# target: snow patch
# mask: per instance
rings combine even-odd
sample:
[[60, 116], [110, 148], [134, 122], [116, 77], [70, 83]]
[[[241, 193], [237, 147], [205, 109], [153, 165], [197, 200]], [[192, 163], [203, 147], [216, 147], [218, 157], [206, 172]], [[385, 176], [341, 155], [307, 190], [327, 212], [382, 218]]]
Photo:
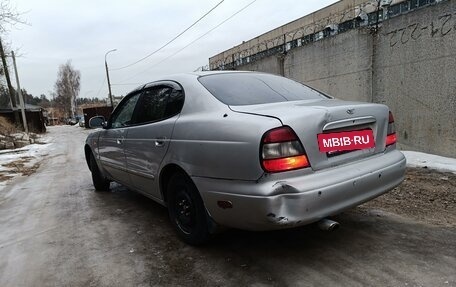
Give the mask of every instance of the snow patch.
[[28, 168], [32, 167], [39, 163], [50, 151], [53, 144], [53, 138], [46, 135], [37, 138], [37, 141], [41, 144], [31, 144], [21, 148], [4, 150], [0, 150], [0, 191], [6, 186], [9, 181], [22, 174], [15, 167], [14, 163], [19, 162], [25, 167]]
[[425, 167], [436, 170], [444, 172], [451, 172], [456, 174], [456, 159], [452, 158], [444, 157], [436, 155], [424, 153], [411, 151], [401, 151], [405, 156], [407, 160], [407, 166], [412, 167]]

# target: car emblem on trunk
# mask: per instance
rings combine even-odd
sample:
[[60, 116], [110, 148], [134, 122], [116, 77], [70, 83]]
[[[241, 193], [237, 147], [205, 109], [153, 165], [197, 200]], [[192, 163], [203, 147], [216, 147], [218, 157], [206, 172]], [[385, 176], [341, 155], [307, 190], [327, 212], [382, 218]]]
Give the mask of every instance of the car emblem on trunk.
[[355, 109], [348, 109], [346, 112], [351, 115], [354, 114]]

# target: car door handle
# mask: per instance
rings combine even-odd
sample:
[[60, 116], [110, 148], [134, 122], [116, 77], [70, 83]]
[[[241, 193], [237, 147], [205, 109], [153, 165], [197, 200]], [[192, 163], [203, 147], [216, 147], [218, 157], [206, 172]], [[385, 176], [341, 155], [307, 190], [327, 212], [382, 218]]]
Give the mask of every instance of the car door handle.
[[122, 145], [123, 139], [118, 139], [117, 138], [116, 143], [120, 145], [121, 143]]
[[155, 146], [158, 147], [163, 147], [165, 143], [166, 137], [161, 137], [163, 138], [157, 138], [155, 141]]

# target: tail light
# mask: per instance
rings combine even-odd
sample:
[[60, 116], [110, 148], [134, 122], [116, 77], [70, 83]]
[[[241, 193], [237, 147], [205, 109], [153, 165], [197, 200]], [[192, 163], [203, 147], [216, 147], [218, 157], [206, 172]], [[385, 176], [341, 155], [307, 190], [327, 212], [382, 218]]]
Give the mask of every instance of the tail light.
[[394, 119], [393, 115], [391, 111], [389, 111], [389, 117], [387, 133], [386, 142], [386, 147], [390, 146], [396, 143], [397, 142], [396, 129], [395, 131]]
[[276, 128], [268, 131], [264, 134], [260, 148], [261, 154], [261, 162], [263, 169], [267, 172], [280, 172], [309, 167], [310, 165], [304, 149], [299, 139], [293, 130], [289, 127], [285, 126], [285, 127]]

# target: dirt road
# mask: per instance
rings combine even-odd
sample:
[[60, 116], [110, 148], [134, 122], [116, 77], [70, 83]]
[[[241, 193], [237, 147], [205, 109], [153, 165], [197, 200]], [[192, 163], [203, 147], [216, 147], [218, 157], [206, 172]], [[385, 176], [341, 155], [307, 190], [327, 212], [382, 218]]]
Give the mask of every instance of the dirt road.
[[[312, 226], [285, 231], [257, 233], [229, 230], [215, 238], [208, 246], [201, 248], [190, 247], [177, 240], [168, 222], [166, 210], [151, 200], [117, 185], [111, 193], [94, 193], [89, 172], [85, 165], [83, 153], [83, 142], [89, 131], [69, 126], [49, 129], [56, 139], [53, 149], [34, 174], [19, 178], [5, 188], [0, 195], [0, 286], [277, 286], [456, 286], [456, 229], [454, 196], [455, 192], [453, 175], [436, 173], [448, 194], [445, 198], [413, 205], [406, 192], [427, 194], [426, 190], [437, 184], [426, 187], [426, 179], [419, 178], [420, 170], [408, 174], [408, 190], [397, 191], [368, 204], [345, 213], [336, 218], [341, 224], [341, 229], [331, 233], [320, 231]], [[428, 207], [441, 202], [442, 212]], [[421, 208], [427, 209], [424, 216], [413, 215]]]

